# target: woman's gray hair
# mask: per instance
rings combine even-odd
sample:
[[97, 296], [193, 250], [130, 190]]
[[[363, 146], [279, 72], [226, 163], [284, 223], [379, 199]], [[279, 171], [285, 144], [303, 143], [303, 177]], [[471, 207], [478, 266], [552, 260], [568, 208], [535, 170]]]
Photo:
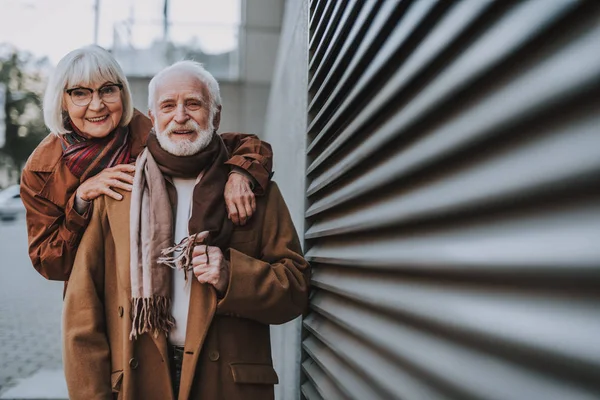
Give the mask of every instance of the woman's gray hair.
[[221, 98], [219, 85], [214, 76], [205, 69], [201, 63], [190, 60], [185, 60], [174, 63], [170, 66], [165, 68], [156, 74], [151, 80], [148, 87], [148, 108], [155, 113], [155, 94], [157, 83], [166, 74], [173, 71], [185, 71], [193, 74], [196, 78], [207, 86], [211, 99], [211, 115], [215, 115], [221, 105]]
[[126, 126], [131, 121], [134, 111], [132, 97], [127, 79], [119, 64], [108, 51], [97, 45], [89, 45], [70, 52], [60, 60], [50, 79], [44, 95], [43, 106], [44, 122], [51, 132], [58, 134], [65, 134], [72, 130], [64, 126], [64, 118], [66, 107], [63, 102], [65, 89], [75, 85], [79, 85], [87, 87], [108, 82], [122, 84], [121, 98], [123, 105], [123, 113], [119, 126]]

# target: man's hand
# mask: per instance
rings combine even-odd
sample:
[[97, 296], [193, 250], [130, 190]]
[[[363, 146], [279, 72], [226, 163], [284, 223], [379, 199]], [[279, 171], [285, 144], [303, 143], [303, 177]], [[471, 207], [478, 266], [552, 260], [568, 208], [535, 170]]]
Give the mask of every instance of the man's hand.
[[256, 205], [255, 196], [251, 189], [249, 178], [239, 173], [231, 173], [225, 187], [224, 196], [228, 212], [228, 217], [234, 224], [243, 226], [252, 216], [256, 209]]
[[[221, 296], [226, 293], [229, 281], [230, 270], [228, 261], [226, 261], [220, 248], [203, 244], [199, 244], [194, 247], [193, 254], [192, 265], [194, 274], [200, 283], [207, 283], [213, 286]], [[202, 232], [198, 236], [197, 240], [201, 237], [206, 237], [206, 232]]]

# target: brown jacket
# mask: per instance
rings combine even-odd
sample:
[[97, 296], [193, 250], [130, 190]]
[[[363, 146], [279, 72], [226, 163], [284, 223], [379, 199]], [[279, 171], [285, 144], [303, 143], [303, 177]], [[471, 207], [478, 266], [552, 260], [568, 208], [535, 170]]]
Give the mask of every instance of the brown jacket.
[[[74, 208], [75, 192], [81, 182], [73, 175], [62, 161], [62, 149], [60, 140], [55, 134], [50, 134], [42, 141], [29, 158], [22, 173], [21, 184], [21, 197], [26, 209], [26, 215], [30, 258], [37, 271], [47, 279], [65, 281], [69, 279], [78, 244], [90, 219], [91, 208], [81, 216]], [[231, 166], [242, 168], [252, 175], [258, 184], [254, 191], [259, 194], [267, 187], [272, 167], [272, 152], [269, 143], [261, 142], [256, 136], [236, 133], [220, 134], [233, 157], [228, 162]], [[129, 126], [132, 143], [132, 156], [136, 157], [145, 146], [147, 136], [152, 126], [148, 118], [136, 110]]]
[[[266, 400], [274, 398], [273, 389], [277, 376], [272, 366], [269, 324], [280, 324], [299, 316], [308, 304], [309, 265], [302, 256], [299, 241], [287, 208], [276, 184], [272, 182], [264, 197], [257, 198], [257, 212], [245, 227], [235, 227], [226, 256], [230, 259], [231, 273], [227, 294], [219, 301], [212, 286], [200, 284], [196, 279], [191, 279], [192, 285], [179, 399], [226, 400]], [[112, 391], [118, 399], [141, 400], [166, 400], [173, 399], [166, 337], [160, 334], [156, 339], [146, 333], [134, 341], [129, 340], [131, 325], [130, 311], [129, 216], [130, 193], [126, 193], [122, 202], [103, 196], [94, 201], [94, 214], [81, 242], [65, 300], [63, 316], [63, 358], [70, 400], [112, 399]]]

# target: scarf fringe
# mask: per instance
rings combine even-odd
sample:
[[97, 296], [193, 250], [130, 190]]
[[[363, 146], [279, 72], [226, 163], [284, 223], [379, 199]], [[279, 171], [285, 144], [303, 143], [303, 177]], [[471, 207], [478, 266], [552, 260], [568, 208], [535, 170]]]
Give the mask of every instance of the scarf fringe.
[[171, 304], [171, 299], [163, 296], [156, 296], [149, 298], [134, 298], [131, 300], [132, 320], [132, 329], [129, 336], [129, 340], [135, 340], [140, 335], [146, 333], [150, 333], [156, 338], [161, 333], [167, 335], [175, 324], [175, 321], [170, 312]]
[[[174, 246], [166, 248], [161, 251], [162, 256], [157, 259], [157, 263], [160, 264], [165, 265], [173, 269], [188, 271], [188, 270], [192, 269], [193, 249], [196, 244], [197, 232], [185, 238]], [[176, 256], [172, 256], [176, 252], [180, 253]], [[184, 275], [187, 281], [187, 274]]]

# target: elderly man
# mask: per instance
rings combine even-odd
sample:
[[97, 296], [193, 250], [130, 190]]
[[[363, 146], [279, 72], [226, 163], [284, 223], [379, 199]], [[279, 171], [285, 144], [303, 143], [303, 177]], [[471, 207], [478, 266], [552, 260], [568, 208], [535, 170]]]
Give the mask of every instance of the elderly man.
[[70, 399], [228, 399], [272, 399], [278, 378], [272, 366], [269, 325], [283, 323], [300, 315], [307, 306], [309, 266], [302, 256], [299, 241], [284, 201], [275, 183], [270, 184], [264, 197], [258, 198], [256, 213], [245, 227], [234, 227], [228, 218], [222, 195], [229, 171], [224, 164], [228, 156], [222, 141], [215, 132], [219, 127], [221, 108], [218, 82], [199, 64], [188, 60], [170, 66], [155, 76], [149, 86], [149, 114], [156, 132], [150, 135], [147, 148], [137, 159], [133, 190], [119, 202], [105, 196], [95, 199], [92, 219], [79, 248], [65, 300], [63, 323], [64, 364]]

